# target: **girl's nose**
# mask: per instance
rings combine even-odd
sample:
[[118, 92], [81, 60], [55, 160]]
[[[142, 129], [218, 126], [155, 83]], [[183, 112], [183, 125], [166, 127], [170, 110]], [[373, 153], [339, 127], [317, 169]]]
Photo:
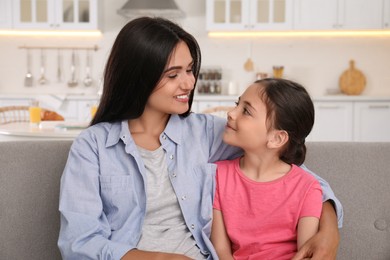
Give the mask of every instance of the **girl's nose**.
[[235, 119], [235, 113], [236, 107], [233, 108], [227, 112], [227, 118], [232, 120]]

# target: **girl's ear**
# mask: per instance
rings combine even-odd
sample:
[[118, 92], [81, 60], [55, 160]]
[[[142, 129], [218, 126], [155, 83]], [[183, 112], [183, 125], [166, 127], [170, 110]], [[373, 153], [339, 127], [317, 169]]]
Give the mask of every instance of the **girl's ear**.
[[268, 148], [280, 148], [284, 146], [288, 141], [289, 140], [289, 136], [287, 132], [284, 130], [273, 130], [269, 137], [268, 144], [267, 142]]

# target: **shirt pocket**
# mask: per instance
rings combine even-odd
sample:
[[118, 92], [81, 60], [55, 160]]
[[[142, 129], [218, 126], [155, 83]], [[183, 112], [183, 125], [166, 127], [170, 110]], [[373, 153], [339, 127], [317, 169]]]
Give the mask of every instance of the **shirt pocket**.
[[197, 165], [193, 167], [193, 171], [197, 184], [198, 189], [199, 187], [200, 193], [200, 206], [199, 204], [200, 209], [200, 213], [202, 218], [202, 223], [206, 223], [211, 220], [212, 216], [212, 207], [214, 198], [216, 181], [215, 179], [216, 171], [216, 165], [211, 163], [206, 163], [208, 164]]
[[138, 206], [138, 199], [136, 190], [135, 190], [133, 177], [128, 175], [116, 175], [114, 176], [101, 176], [99, 177], [101, 192], [101, 196], [103, 204], [103, 210], [105, 214], [113, 229], [120, 227], [130, 214], [132, 210], [136, 209]]

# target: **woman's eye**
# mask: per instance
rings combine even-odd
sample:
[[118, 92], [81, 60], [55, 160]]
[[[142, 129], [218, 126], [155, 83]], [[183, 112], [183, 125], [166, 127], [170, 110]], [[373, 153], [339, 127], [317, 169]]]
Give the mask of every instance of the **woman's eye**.
[[239, 103], [240, 102], [234, 102], [237, 107]]
[[187, 73], [193, 73], [192, 67], [191, 69], [186, 70]]
[[170, 74], [169, 73], [168, 78], [172, 79], [177, 77], [177, 74]]

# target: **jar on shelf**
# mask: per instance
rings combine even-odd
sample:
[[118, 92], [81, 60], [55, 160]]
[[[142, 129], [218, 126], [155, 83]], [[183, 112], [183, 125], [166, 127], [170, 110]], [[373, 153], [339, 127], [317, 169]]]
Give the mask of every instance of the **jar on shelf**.
[[199, 76], [197, 84], [197, 89], [199, 94], [221, 94], [222, 92], [222, 72], [221, 68], [205, 68], [200, 70]]

